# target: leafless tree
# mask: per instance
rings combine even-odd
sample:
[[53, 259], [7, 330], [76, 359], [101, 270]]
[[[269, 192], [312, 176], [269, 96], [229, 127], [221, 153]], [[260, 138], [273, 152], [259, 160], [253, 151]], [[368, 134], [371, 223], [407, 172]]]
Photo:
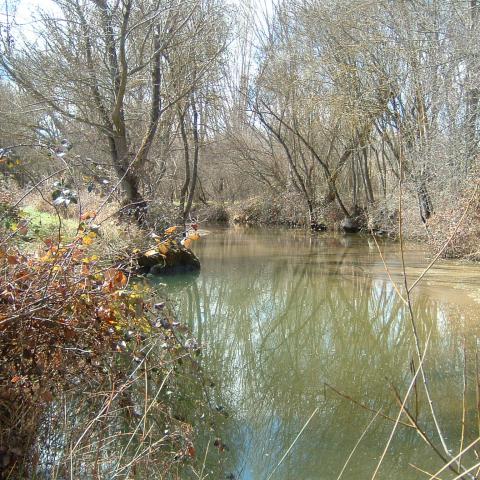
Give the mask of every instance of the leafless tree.
[[[218, 27], [218, 3], [213, 1], [191, 0], [136, 1], [126, 0], [116, 2], [105, 0], [57, 0], [55, 4], [60, 12], [57, 16], [40, 11], [34, 39], [18, 37], [12, 47], [11, 34], [3, 39], [3, 50], [0, 63], [11, 79], [44, 106], [49, 115], [75, 124], [77, 128], [101, 134], [108, 145], [110, 163], [121, 184], [126, 203], [139, 215], [145, 205], [142, 184], [152, 147], [155, 141], [162, 116], [178, 104], [190, 98], [215, 65], [224, 47], [219, 35], [214, 39], [210, 32]], [[195, 59], [196, 75], [187, 69], [180, 73], [186, 76], [180, 80], [172, 75], [170, 57], [189, 50], [200, 52]], [[181, 88], [172, 90], [173, 83]], [[208, 48], [201, 48], [208, 41]], [[217, 14], [211, 15], [216, 8]]]

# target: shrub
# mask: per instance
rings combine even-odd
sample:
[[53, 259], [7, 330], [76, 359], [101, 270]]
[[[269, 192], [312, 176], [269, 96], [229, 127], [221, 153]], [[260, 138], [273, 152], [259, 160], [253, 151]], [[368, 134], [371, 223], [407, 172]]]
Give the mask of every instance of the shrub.
[[227, 224], [230, 220], [230, 215], [226, 206], [223, 202], [215, 202], [208, 205], [200, 207], [195, 213], [198, 218], [200, 218], [202, 223], [210, 223]]
[[430, 243], [436, 251], [440, 251], [449, 240], [448, 246], [443, 251], [443, 257], [454, 258], [465, 258], [478, 261], [480, 258], [480, 249], [479, 245], [480, 233], [480, 192], [478, 187], [474, 187], [466, 190], [456, 198], [450, 201], [450, 205], [446, 206], [439, 212], [432, 216], [428, 223], [431, 234], [430, 239]]
[[97, 237], [86, 228], [70, 244], [64, 245], [47, 240], [41, 252], [27, 255], [14, 247], [3, 236], [0, 253], [0, 478], [26, 478], [34, 475], [38, 478], [107, 477], [129, 478], [132, 471], [163, 475], [195, 456], [192, 440], [193, 431], [186, 418], [175, 418], [178, 407], [174, 398], [168, 392], [178, 381], [180, 370], [197, 369], [191, 355], [197, 348], [185, 347], [187, 332], [173, 322], [170, 311], [162, 304], [155, 308], [145, 300], [145, 287], [133, 282], [118, 268], [104, 268], [90, 249]]

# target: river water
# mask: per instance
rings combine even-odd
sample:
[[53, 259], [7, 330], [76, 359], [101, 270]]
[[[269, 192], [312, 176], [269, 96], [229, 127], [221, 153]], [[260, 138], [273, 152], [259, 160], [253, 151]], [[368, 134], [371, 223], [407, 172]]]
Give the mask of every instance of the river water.
[[[208, 451], [205, 473], [215, 464], [222, 464], [222, 478], [249, 479], [337, 479], [356, 443], [375, 414], [379, 412], [353, 454], [341, 478], [370, 480], [394, 425], [382, 415], [395, 418], [399, 410], [395, 390], [402, 398], [410, 383], [417, 360], [408, 312], [394, 288], [392, 280], [402, 289], [403, 277], [398, 243], [380, 241], [380, 247], [390, 271], [390, 279], [373, 239], [357, 236], [311, 235], [302, 231], [234, 228], [226, 230], [214, 229], [194, 246], [203, 265], [199, 276], [181, 276], [166, 280], [180, 320], [189, 325], [203, 347], [202, 366], [214, 383], [210, 388], [211, 401], [219, 411], [219, 424], [205, 435], [203, 447], [197, 451], [200, 458]], [[422, 345], [429, 339], [425, 361], [425, 368], [441, 430], [452, 455], [458, 453], [461, 443], [462, 405], [465, 404], [465, 445], [478, 436], [476, 377], [476, 351], [479, 332], [480, 268], [476, 265], [442, 261], [435, 265], [413, 292], [413, 310]], [[399, 424], [376, 477], [380, 479], [417, 479], [429, 477], [418, 469], [434, 473], [442, 466], [442, 461], [413, 428]], [[422, 387], [419, 383], [405, 405], [432, 442], [442, 451]], [[428, 264], [429, 259], [421, 246], [408, 244], [405, 250], [408, 281], [412, 282]], [[463, 460], [467, 466], [477, 462], [472, 448]], [[456, 478], [447, 469], [438, 478]], [[406, 415], [400, 420], [408, 425]]]

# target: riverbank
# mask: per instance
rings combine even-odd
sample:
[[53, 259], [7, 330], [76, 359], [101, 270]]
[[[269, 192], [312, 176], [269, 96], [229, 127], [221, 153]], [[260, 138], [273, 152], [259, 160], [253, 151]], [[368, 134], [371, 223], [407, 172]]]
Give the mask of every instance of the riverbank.
[[[79, 224], [73, 219], [58, 219], [32, 208], [24, 210], [3, 205], [0, 241], [0, 479], [77, 477], [80, 473], [88, 478], [119, 476], [126, 479], [132, 472], [143, 477], [175, 475], [197, 461], [195, 442], [199, 432], [194, 425], [200, 416], [213, 423], [213, 409], [205, 395], [204, 378], [198, 364], [200, 348], [187, 327], [178, 323], [161, 289], [155, 289], [128, 272], [135, 270], [137, 252], [131, 249], [132, 238], [123, 237], [112, 239], [111, 232], [122, 227], [95, 226], [93, 213], [85, 214]], [[162, 236], [156, 248], [176, 248], [173, 244], [175, 231]], [[114, 245], [121, 245], [122, 249], [115, 250]]]
[[[290, 194], [283, 197], [259, 196], [236, 202], [212, 202], [206, 205], [199, 206], [195, 214], [203, 221], [227, 225], [274, 226], [320, 231], [373, 234], [399, 240], [400, 233], [400, 223], [399, 198], [392, 197], [370, 205], [366, 208], [357, 211], [348, 218], [334, 202], [317, 210], [313, 224], [308, 210], [300, 197], [296, 199]], [[426, 219], [422, 219], [419, 213], [418, 201], [415, 195], [407, 192], [402, 199], [401, 222], [403, 240], [420, 242], [429, 246], [433, 255], [440, 253], [443, 258], [462, 259], [480, 262], [480, 249], [478, 240], [480, 236], [480, 193], [477, 187], [464, 192], [456, 198], [448, 205], [444, 205]]]

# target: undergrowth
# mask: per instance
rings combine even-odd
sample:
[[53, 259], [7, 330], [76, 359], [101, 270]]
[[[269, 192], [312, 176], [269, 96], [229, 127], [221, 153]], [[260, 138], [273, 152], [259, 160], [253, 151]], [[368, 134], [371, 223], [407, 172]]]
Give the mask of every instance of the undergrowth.
[[[25, 229], [25, 209], [7, 213], [9, 220], [2, 223], [0, 245], [0, 478], [111, 478], [176, 478], [187, 463], [195, 460], [193, 414], [208, 406], [202, 389], [202, 377], [195, 358], [199, 351], [188, 330], [175, 322], [168, 305], [151, 301], [149, 287], [132, 279], [126, 271], [110, 266], [99, 255], [102, 240], [87, 221], [73, 227], [68, 235], [43, 239], [34, 251], [22, 247], [30, 230], [40, 220], [45, 232], [52, 233], [49, 214], [26, 210], [31, 221]], [[189, 408], [185, 399], [180, 402], [178, 392], [182, 389], [189, 391], [196, 409]]]

